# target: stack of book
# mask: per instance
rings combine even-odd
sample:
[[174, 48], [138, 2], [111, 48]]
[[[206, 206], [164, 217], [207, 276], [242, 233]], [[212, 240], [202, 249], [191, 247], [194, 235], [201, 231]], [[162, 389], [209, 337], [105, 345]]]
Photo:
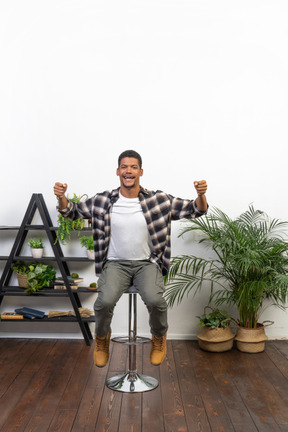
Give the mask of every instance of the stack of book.
[[[77, 290], [78, 288], [78, 284], [83, 281], [83, 278], [72, 278], [71, 276], [67, 276], [68, 281], [71, 289], [73, 290]], [[67, 289], [63, 278], [61, 277], [59, 277], [55, 280], [54, 285], [54, 289], [59, 290], [65, 290]]]
[[45, 312], [30, 308], [26, 307], [21, 307], [23, 308], [19, 308], [15, 309], [15, 312], [3, 312], [1, 315], [1, 319], [5, 320], [9, 319], [10, 320], [15, 319], [15, 320], [27, 318], [30, 319], [40, 319], [44, 318], [45, 314]]
[[36, 319], [36, 318], [40, 319], [44, 318], [45, 314], [45, 312], [38, 310], [26, 307], [21, 308], [15, 309], [15, 313], [21, 315], [22, 315], [22, 317], [30, 319]]

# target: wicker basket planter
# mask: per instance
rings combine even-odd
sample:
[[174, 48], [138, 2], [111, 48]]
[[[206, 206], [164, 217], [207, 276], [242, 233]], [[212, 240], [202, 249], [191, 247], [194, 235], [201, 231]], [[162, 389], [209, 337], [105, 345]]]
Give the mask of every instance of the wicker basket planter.
[[230, 324], [225, 328], [218, 328], [214, 329], [205, 326], [201, 328], [197, 336], [198, 338], [198, 344], [200, 348], [206, 351], [213, 352], [223, 352], [231, 350], [233, 346], [233, 341], [235, 336], [231, 329]]
[[27, 288], [29, 287], [27, 282], [28, 280], [28, 275], [16, 273], [18, 281], [18, 283], [19, 287], [23, 288]]
[[[237, 349], [242, 352], [249, 353], [257, 353], [265, 351], [265, 341], [268, 339], [265, 332], [265, 327], [274, 323], [271, 321], [265, 321], [261, 324], [259, 323], [257, 328], [253, 329], [254, 328], [246, 328], [238, 326], [237, 331], [236, 337]], [[268, 322], [270, 324], [264, 324]]]

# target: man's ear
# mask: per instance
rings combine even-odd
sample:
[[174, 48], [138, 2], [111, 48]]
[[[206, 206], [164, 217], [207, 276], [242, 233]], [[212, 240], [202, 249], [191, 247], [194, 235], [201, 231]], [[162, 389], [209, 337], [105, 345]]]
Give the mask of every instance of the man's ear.
[[140, 172], [140, 176], [143, 176], [143, 169], [141, 169]]
[[117, 168], [116, 173], [117, 176], [119, 176], [119, 168]]

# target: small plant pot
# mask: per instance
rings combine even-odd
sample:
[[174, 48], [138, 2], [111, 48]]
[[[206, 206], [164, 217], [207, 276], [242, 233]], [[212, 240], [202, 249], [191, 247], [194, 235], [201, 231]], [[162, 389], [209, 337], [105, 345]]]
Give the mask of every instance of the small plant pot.
[[235, 336], [232, 331], [230, 325], [225, 328], [219, 328], [213, 329], [209, 327], [203, 326], [200, 330], [197, 336], [198, 338], [198, 344], [200, 348], [206, 351], [213, 352], [223, 352], [231, 350], [233, 346], [233, 341]]
[[90, 250], [86, 249], [87, 255], [89, 260], [95, 260], [95, 254], [94, 250]]
[[33, 258], [42, 258], [43, 256], [44, 249], [42, 248], [31, 248], [31, 253]]
[[[265, 332], [265, 327], [274, 323], [271, 321], [264, 321], [261, 325], [259, 322], [257, 328], [246, 328], [238, 326], [237, 331], [236, 337], [237, 349], [242, 352], [249, 353], [257, 353], [265, 351], [265, 341], [268, 339]], [[263, 324], [268, 322], [270, 324]]]
[[27, 281], [28, 283], [28, 275], [27, 275], [16, 273], [19, 287], [23, 288], [27, 288], [29, 287]]

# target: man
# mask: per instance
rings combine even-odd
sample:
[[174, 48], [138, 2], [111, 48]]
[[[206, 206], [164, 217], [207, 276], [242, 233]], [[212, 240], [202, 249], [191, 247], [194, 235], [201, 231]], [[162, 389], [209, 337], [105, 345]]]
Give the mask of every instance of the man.
[[149, 320], [152, 336], [150, 359], [152, 364], [157, 365], [161, 364], [166, 355], [167, 319], [167, 304], [163, 297], [164, 289], [163, 275], [168, 274], [171, 251], [170, 245], [171, 221], [183, 218], [194, 218], [206, 214], [208, 207], [205, 194], [207, 189], [206, 180], [198, 181], [193, 183], [197, 193], [196, 201], [192, 201], [176, 198], [161, 191], [148, 191], [140, 186], [140, 178], [143, 174], [141, 155], [132, 150], [122, 152], [118, 159], [118, 167], [116, 173], [120, 180], [120, 187], [116, 190], [101, 192], [81, 203], [73, 203], [64, 196], [68, 185], [57, 182], [54, 187], [54, 192], [59, 201], [58, 208], [62, 215], [70, 219], [85, 218], [92, 219], [92, 227], [94, 243], [96, 274], [100, 276], [98, 282], [98, 296], [94, 305], [95, 315], [95, 340], [94, 359], [96, 366], [102, 367], [107, 364], [109, 357], [109, 345], [111, 333], [111, 324], [114, 308], [121, 295], [133, 284], [139, 292], [149, 312]]

